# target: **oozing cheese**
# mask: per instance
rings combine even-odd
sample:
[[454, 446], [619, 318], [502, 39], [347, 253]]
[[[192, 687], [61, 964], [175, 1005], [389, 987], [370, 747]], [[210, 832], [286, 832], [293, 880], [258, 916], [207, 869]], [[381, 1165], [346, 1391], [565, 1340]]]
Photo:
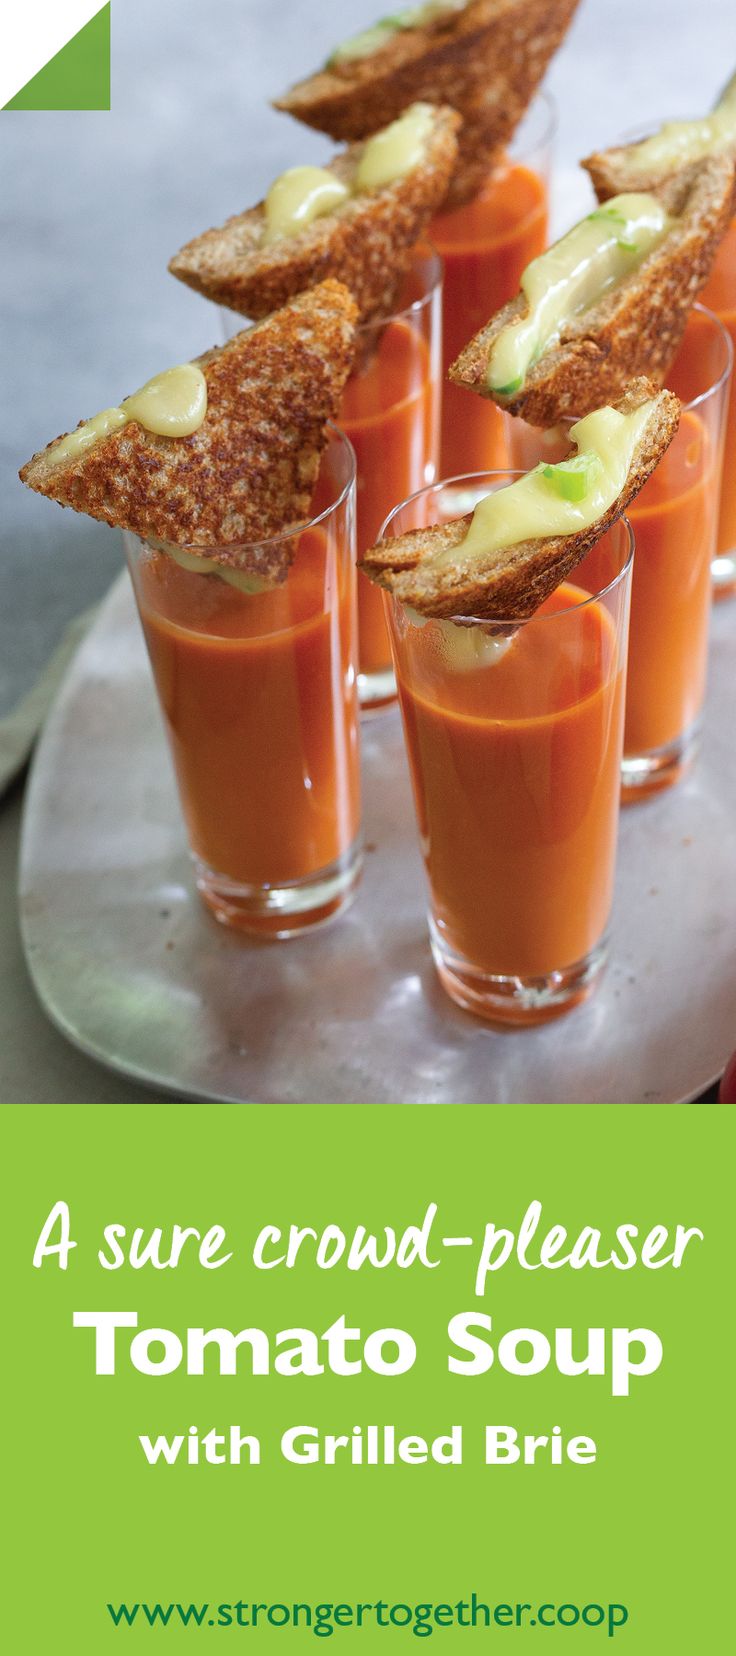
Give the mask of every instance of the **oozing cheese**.
[[463, 10], [469, 0], [428, 0], [428, 3], [403, 9], [380, 20], [374, 25], [339, 44], [332, 53], [328, 61], [329, 65], [371, 56], [389, 42], [397, 33], [414, 28], [419, 28], [445, 14]]
[[174, 438], [189, 436], [203, 424], [207, 409], [207, 386], [205, 377], [198, 365], [187, 363], [167, 370], [151, 379], [137, 392], [124, 400], [123, 404], [105, 410], [53, 445], [50, 457], [55, 465], [60, 461], [79, 457], [103, 437], [135, 420], [153, 434]]
[[647, 174], [674, 171], [694, 161], [729, 150], [736, 145], [736, 75], [734, 75], [711, 114], [700, 120], [666, 123], [657, 134], [627, 150], [627, 165], [632, 171]]
[[252, 595], [266, 590], [268, 584], [262, 577], [239, 570], [232, 569], [214, 560], [189, 553], [168, 543], [162, 544], [160, 549], [166, 551], [181, 568], [188, 572], [200, 575], [215, 574], [224, 581], [247, 595]]
[[657, 198], [646, 194], [626, 194], [615, 197], [576, 225], [550, 249], [529, 264], [521, 277], [521, 289], [528, 302], [528, 312], [522, 319], [508, 323], [496, 337], [490, 354], [487, 375], [489, 387], [500, 394], [512, 395], [523, 387], [529, 368], [556, 342], [568, 321], [598, 303], [603, 295], [635, 270], [665, 236], [673, 223]]
[[437, 563], [453, 561], [461, 554], [487, 556], [524, 541], [576, 534], [599, 521], [622, 492], [634, 454], [652, 411], [651, 400], [626, 416], [608, 405], [595, 411], [571, 427], [570, 436], [579, 452], [595, 454], [601, 465], [591, 468], [591, 488], [581, 500], [566, 499], [558, 492], [549, 474], [556, 468], [541, 465], [521, 479], [486, 496], [476, 508], [467, 533], [460, 544], [438, 554]]
[[265, 202], [265, 241], [271, 242], [296, 234], [318, 217], [333, 212], [349, 199], [350, 193], [348, 186], [327, 170], [314, 166], [306, 165], [289, 169], [279, 176], [270, 187]]
[[327, 169], [307, 165], [289, 169], [279, 176], [270, 187], [264, 205], [265, 218], [264, 241], [268, 244], [297, 234], [317, 218], [338, 211], [356, 194], [386, 185], [405, 175], [422, 162], [434, 122], [434, 106], [416, 102], [401, 117], [366, 141], [351, 185], [343, 182]]
[[416, 102], [398, 119], [379, 132], [366, 143], [356, 172], [355, 187], [357, 191], [381, 187], [404, 176], [422, 161], [432, 129], [435, 113], [432, 105]]

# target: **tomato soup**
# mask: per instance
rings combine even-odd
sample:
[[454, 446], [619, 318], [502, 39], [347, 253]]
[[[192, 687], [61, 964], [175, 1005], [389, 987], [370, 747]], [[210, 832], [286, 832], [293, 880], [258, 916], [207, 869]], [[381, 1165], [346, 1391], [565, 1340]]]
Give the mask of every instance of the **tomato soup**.
[[359, 822], [359, 774], [354, 676], [352, 669], [353, 583], [338, 570], [326, 536], [316, 527], [303, 532], [288, 580], [276, 590], [253, 596], [242, 594], [216, 576], [185, 572], [165, 553], [148, 552], [136, 571], [136, 587], [142, 622], [176, 769], [182, 803], [193, 852], [212, 871], [244, 886], [281, 886], [315, 874], [333, 864], [355, 841]]
[[468, 205], [434, 219], [429, 234], [445, 260], [443, 339], [444, 378], [442, 412], [441, 475], [446, 478], [505, 466], [506, 454], [502, 416], [493, 404], [447, 382], [447, 370], [473, 335], [483, 327], [493, 313], [517, 293], [523, 268], [547, 246], [548, 201], [543, 179], [531, 169], [509, 160], [494, 171], [485, 189]]
[[[717, 556], [724, 558], [730, 554], [733, 559], [734, 580], [725, 582], [719, 591], [723, 597], [736, 589], [736, 390], [732, 380], [725, 438], [725, 450], [717, 544]], [[736, 219], [718, 250], [712, 274], [701, 298], [703, 303], [716, 313], [729, 334], [736, 352]]]
[[[727, 348], [718, 323], [710, 313], [697, 306], [690, 316], [683, 342], [666, 380], [684, 404], [678, 432], [650, 479], [628, 509], [636, 544], [632, 581], [624, 753], [624, 790], [629, 799], [676, 781], [693, 749], [693, 736], [705, 694], [712, 562], [716, 541], [726, 387], [721, 378], [727, 365]], [[569, 423], [544, 433], [518, 420], [507, 419], [507, 428], [513, 463], [529, 470], [541, 460], [555, 462], [569, 452]], [[596, 585], [596, 550], [585, 562]]]
[[[437, 373], [432, 371], [430, 348], [409, 319], [399, 318], [388, 323], [377, 336], [377, 343], [345, 388], [340, 424], [355, 449], [357, 465], [357, 529], [358, 557], [377, 540], [382, 523], [393, 507], [435, 477], [437, 465], [439, 393]], [[381, 590], [359, 572], [358, 581], [359, 664], [362, 675], [389, 673], [392, 665]]]
[[411, 647], [397, 649], [397, 674], [421, 841], [431, 892], [434, 923], [449, 950], [487, 974], [533, 979], [577, 964], [593, 950], [605, 932], [612, 902], [624, 704], [624, 673], [616, 627], [604, 605], [568, 584], [560, 587], [496, 658], [463, 670], [445, 655], [447, 633], [435, 624], [412, 629]]

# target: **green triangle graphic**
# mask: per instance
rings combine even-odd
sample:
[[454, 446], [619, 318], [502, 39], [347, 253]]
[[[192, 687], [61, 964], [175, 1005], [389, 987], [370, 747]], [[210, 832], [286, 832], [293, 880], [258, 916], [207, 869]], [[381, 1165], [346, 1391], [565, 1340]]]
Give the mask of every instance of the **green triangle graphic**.
[[110, 110], [110, 6], [109, 2], [3, 107], [7, 110]]

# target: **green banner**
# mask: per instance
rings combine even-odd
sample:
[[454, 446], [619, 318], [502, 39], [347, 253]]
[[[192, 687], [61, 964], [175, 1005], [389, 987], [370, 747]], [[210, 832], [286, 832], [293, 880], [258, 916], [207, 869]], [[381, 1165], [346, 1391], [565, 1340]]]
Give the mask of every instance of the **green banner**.
[[10, 1339], [5, 1364], [9, 1524], [4, 1619], [9, 1650], [90, 1652], [160, 1649], [240, 1649], [211, 1635], [249, 1631], [270, 1649], [312, 1649], [317, 1636], [357, 1650], [411, 1649], [420, 1636], [440, 1647], [524, 1650], [617, 1648], [650, 1656], [726, 1649], [732, 1544], [727, 1512], [733, 1360], [731, 1223], [734, 1116], [729, 1110], [277, 1108], [166, 1106], [5, 1109], [5, 1258]]
[[9, 111], [18, 110], [110, 110], [111, 8], [107, 3], [3, 108]]

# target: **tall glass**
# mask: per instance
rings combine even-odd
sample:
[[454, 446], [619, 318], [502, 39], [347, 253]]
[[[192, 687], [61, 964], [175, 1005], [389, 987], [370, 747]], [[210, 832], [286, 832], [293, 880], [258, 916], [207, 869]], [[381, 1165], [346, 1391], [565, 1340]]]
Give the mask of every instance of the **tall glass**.
[[[736, 453], [736, 381], [732, 378], [726, 414], [725, 452], [727, 460], [723, 470], [719, 516], [712, 570], [713, 596], [716, 601], [736, 594], [736, 467], [731, 462]], [[716, 315], [731, 339], [733, 350], [736, 351], [736, 219], [735, 217], [717, 253], [710, 279], [701, 294], [702, 303]], [[647, 138], [660, 129], [662, 122], [627, 132], [616, 141], [620, 144], [635, 143]]]
[[[528, 622], [511, 624], [500, 615], [492, 625], [508, 630], [496, 637], [487, 620], [423, 621], [391, 597], [386, 602], [421, 845], [429, 886], [429, 938], [440, 981], [455, 1003], [485, 1019], [503, 1023], [539, 1023], [568, 1009], [590, 991], [605, 961], [617, 839], [631, 561], [634, 535], [624, 519], [604, 537], [594, 576], [585, 561]], [[387, 537], [460, 516], [491, 490], [513, 480], [512, 472], [458, 478], [421, 492], [392, 512], [383, 530]]]
[[[720, 507], [715, 556], [712, 567], [714, 599], [725, 598], [736, 594], [736, 393], [732, 376], [726, 420], [725, 447], [727, 462], [723, 468]], [[731, 340], [732, 350], [736, 352], [736, 218], [720, 246], [710, 278], [702, 296], [704, 303], [716, 314]]]
[[429, 232], [444, 260], [443, 351], [444, 378], [442, 408], [441, 472], [444, 477], [507, 465], [503, 421], [498, 408], [447, 382], [447, 371], [471, 337], [485, 325], [491, 315], [517, 293], [523, 269], [547, 246], [548, 216], [548, 186], [556, 121], [555, 104], [545, 92], [537, 96], [516, 133], [508, 154], [490, 173], [486, 187], [468, 204], [435, 218]]
[[[628, 511], [636, 535], [637, 553], [633, 576], [623, 768], [624, 799], [631, 801], [673, 784], [681, 777], [696, 752], [706, 680], [712, 561], [716, 541], [724, 436], [733, 350], [728, 334], [716, 317], [699, 304], [691, 314], [679, 353], [668, 376], [668, 385], [682, 398], [683, 410], [678, 433], [657, 469]], [[545, 433], [507, 416], [508, 440], [514, 464], [529, 469], [542, 459], [554, 462], [569, 451], [569, 423]]]
[[[174, 763], [199, 893], [219, 922], [267, 937], [288, 937], [335, 915], [352, 898], [361, 869], [354, 502], [356, 462], [348, 440], [333, 428], [325, 453], [309, 523], [275, 540], [294, 557], [285, 582], [273, 590], [249, 595], [215, 574], [184, 569], [169, 552], [125, 534], [126, 553]], [[260, 545], [260, 552], [276, 550], [273, 540]]]
[[[357, 467], [357, 539], [359, 556], [377, 541], [384, 518], [396, 503], [438, 476], [441, 379], [442, 262], [434, 248], [422, 244], [416, 250], [396, 309], [390, 317], [369, 322], [359, 327], [356, 366], [344, 393], [340, 423], [355, 448]], [[363, 708], [377, 707], [395, 698], [396, 690], [381, 593], [364, 575], [358, 573], [359, 693]]]

